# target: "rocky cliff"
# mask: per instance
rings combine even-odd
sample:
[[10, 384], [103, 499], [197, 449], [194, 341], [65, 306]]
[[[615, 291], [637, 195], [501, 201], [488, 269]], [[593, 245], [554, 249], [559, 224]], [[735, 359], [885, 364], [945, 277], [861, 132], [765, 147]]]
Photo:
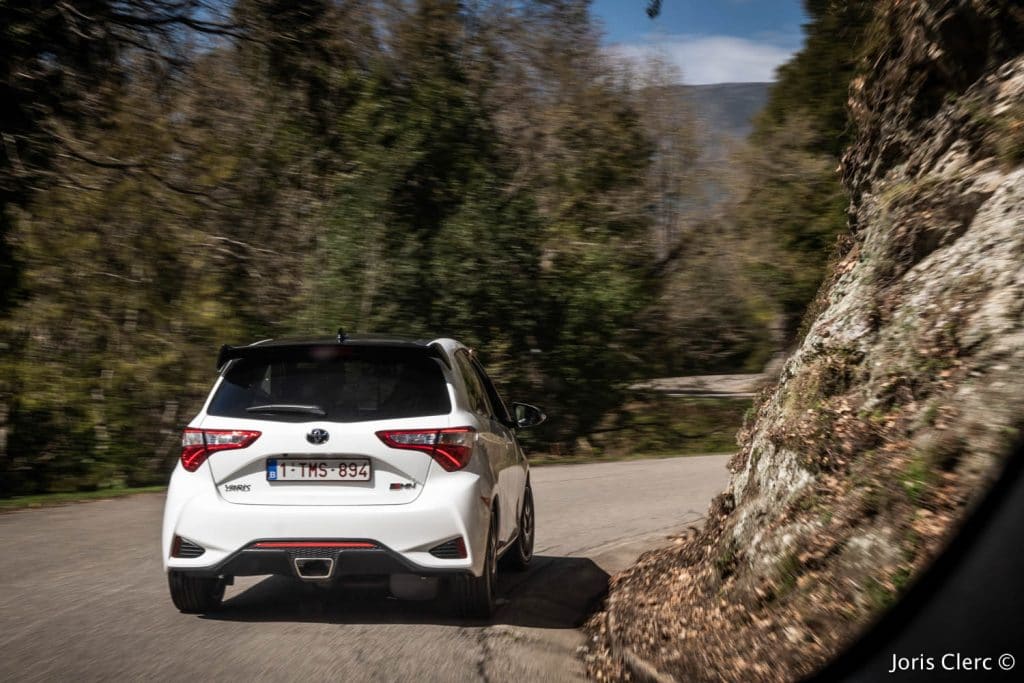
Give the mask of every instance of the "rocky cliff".
[[671, 547], [644, 556], [635, 567], [614, 579], [605, 610], [591, 621], [590, 668], [597, 678], [675, 677], [681, 680], [785, 680], [811, 673], [893, 601], [938, 552], [998, 473], [1024, 428], [1024, 7], [1018, 2], [987, 0], [887, 0], [879, 3], [862, 76], [851, 85], [850, 107], [857, 133], [840, 169], [851, 199], [850, 233], [809, 317], [809, 329], [775, 387], [761, 394], [756, 413], [741, 433], [730, 488], [713, 502], [705, 528], [679, 537]]

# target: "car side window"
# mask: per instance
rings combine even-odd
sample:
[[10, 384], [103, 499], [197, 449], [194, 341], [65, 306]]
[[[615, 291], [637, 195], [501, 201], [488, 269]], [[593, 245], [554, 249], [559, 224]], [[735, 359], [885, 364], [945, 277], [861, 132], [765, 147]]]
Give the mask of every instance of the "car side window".
[[486, 416], [492, 415], [484, 387], [471, 362], [467, 352], [460, 350], [456, 355], [456, 360], [465, 382], [471, 411]]
[[482, 384], [487, 395], [495, 417], [501, 422], [507, 425], [511, 424], [512, 420], [508, 410], [497, 389], [479, 362], [473, 357], [472, 362], [473, 366]]

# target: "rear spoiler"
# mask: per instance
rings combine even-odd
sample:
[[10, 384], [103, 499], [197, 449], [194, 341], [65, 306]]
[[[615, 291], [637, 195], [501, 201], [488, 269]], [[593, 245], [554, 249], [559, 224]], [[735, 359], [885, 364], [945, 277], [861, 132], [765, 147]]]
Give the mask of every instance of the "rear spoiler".
[[[333, 346], [329, 343], [317, 342], [282, 345], [244, 345], [240, 346], [222, 345], [217, 356], [216, 372], [222, 373], [230, 362], [238, 359], [272, 355], [284, 351], [305, 348]], [[381, 348], [401, 348], [420, 349], [427, 351], [429, 355], [438, 359], [449, 369], [451, 369], [451, 361], [441, 345], [435, 341], [429, 344], [414, 344], [406, 342], [399, 343], [377, 342], [364, 344], [343, 340], [334, 345], [352, 347]]]
[[222, 372], [226, 365], [232, 360], [248, 355], [244, 351], [250, 347], [244, 346], [234, 346], [223, 344], [218, 353], [216, 368], [218, 373]]

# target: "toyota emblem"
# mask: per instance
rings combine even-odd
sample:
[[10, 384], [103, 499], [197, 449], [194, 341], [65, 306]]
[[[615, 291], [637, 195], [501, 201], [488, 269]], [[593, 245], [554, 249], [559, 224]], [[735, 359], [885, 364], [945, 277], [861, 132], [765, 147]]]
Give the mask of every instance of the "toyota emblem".
[[327, 442], [329, 438], [329, 433], [323, 429], [317, 428], [310, 431], [307, 435], [307, 441], [313, 444], [322, 444]]

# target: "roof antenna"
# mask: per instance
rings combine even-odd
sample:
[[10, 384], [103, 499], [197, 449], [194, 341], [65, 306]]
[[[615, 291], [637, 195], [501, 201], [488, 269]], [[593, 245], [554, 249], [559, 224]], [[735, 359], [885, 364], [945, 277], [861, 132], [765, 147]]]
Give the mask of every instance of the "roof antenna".
[[347, 339], [347, 335], [343, 328], [339, 327], [337, 331], [337, 339], [338, 343], [343, 343]]

